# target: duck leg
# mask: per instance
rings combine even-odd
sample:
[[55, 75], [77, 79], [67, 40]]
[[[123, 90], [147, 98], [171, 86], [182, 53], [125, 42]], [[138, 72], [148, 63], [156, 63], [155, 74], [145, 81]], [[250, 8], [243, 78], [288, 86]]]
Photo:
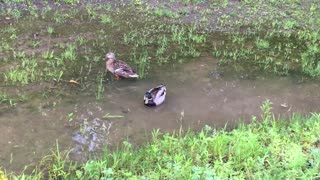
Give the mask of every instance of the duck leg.
[[122, 78], [119, 76], [115, 76], [115, 80], [120, 80]]

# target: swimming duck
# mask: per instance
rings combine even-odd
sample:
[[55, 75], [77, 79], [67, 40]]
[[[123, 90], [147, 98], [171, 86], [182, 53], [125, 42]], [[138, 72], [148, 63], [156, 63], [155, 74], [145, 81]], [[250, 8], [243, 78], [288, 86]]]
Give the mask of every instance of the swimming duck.
[[135, 73], [135, 71], [127, 64], [123, 61], [119, 60], [116, 60], [115, 55], [113, 52], [108, 52], [105, 57], [106, 63], [106, 69], [115, 75], [117, 80], [121, 79], [120, 78], [120, 77], [131, 78], [135, 78], [139, 77], [139, 75]]
[[163, 103], [165, 99], [166, 95], [166, 86], [162, 84], [156, 87], [151, 89], [145, 93], [144, 98], [144, 104], [148, 106], [157, 106]]

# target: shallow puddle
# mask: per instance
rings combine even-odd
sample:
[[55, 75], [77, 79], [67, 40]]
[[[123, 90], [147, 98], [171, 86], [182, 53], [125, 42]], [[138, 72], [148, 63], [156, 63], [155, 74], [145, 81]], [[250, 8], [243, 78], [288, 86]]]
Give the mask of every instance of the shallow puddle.
[[[38, 100], [20, 105], [14, 109], [0, 112], [0, 156], [1, 166], [10, 171], [19, 171], [26, 165], [37, 161], [40, 157], [49, 154], [49, 150], [55, 148], [57, 139], [62, 150], [73, 148], [71, 157], [78, 160], [85, 160], [88, 154], [98, 152], [101, 147], [116, 144], [122, 140], [127, 140], [136, 144], [143, 143], [150, 134], [153, 129], [159, 129], [163, 132], [177, 131], [181, 128], [185, 130], [189, 128], [197, 130], [206, 125], [222, 128], [227, 124], [230, 128], [238, 121], [250, 121], [253, 115], [259, 117], [261, 113], [260, 108], [261, 103], [267, 99], [273, 102], [273, 112], [280, 115], [290, 115], [294, 112], [308, 113], [320, 110], [320, 100], [319, 83], [314, 81], [301, 82], [291, 77], [275, 77], [267, 78], [263, 76], [257, 76], [218, 70], [215, 60], [210, 57], [201, 57], [184, 64], [160, 66], [150, 71], [145, 80], [127, 80], [115, 81], [109, 73], [106, 77], [104, 99], [98, 103], [94, 97], [89, 97], [79, 93], [66, 98]], [[143, 105], [143, 92], [161, 83], [167, 84], [167, 98], [164, 104], [158, 107], [152, 108]]]

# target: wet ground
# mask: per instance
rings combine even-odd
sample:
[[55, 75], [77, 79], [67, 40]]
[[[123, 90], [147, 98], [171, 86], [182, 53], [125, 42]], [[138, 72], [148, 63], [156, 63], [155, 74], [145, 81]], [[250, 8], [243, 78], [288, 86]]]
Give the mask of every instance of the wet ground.
[[[264, 100], [269, 99], [273, 104], [274, 112], [278, 115], [289, 115], [293, 112], [309, 113], [320, 110], [320, 92], [314, 90], [319, 88], [319, 82], [308, 82], [288, 77], [273, 77], [257, 76], [248, 74], [227, 72], [228, 70], [218, 70], [215, 60], [210, 57], [200, 57], [188, 63], [174, 66], [162, 66], [155, 70], [144, 80], [128, 80], [114, 81], [111, 75], [107, 73], [104, 85], [106, 89], [102, 102], [97, 102], [95, 98], [79, 94], [65, 98], [52, 99], [44, 101], [38, 99], [32, 102], [24, 104], [11, 111], [1, 112], [0, 121], [1, 126], [0, 153], [1, 165], [7, 169], [15, 171], [47, 154], [50, 149], [54, 148], [57, 139], [63, 149], [73, 148], [71, 157], [78, 160], [85, 160], [88, 154], [98, 152], [101, 147], [114, 145], [124, 139], [138, 144], [144, 142], [154, 128], [164, 132], [178, 131], [181, 127], [185, 130], [190, 129], [199, 129], [206, 125], [219, 128], [226, 126], [231, 127], [238, 121], [250, 121], [252, 115], [259, 116], [261, 112], [259, 107]], [[167, 98], [164, 104], [156, 108], [144, 107], [143, 102], [143, 95], [146, 90], [161, 83], [165, 83], [167, 87]]]
[[[98, 153], [105, 146], [114, 147], [124, 139], [137, 145], [145, 143], [154, 128], [164, 132], [192, 129], [197, 131], [207, 125], [217, 128], [231, 128], [240, 121], [250, 122], [252, 116], [261, 116], [260, 105], [268, 98], [273, 104], [273, 112], [280, 116], [290, 116], [293, 112], [304, 113], [320, 111], [320, 102], [319, 81], [304, 80], [301, 76], [274, 76], [270, 74], [235, 72], [235, 68], [217, 66], [219, 61], [211, 56], [214, 44], [223, 44], [227, 34], [223, 34], [224, 28], [216, 28], [219, 20], [215, 19], [223, 14], [233, 15], [236, 11], [241, 19], [246, 9], [238, 9], [239, 2], [230, 0], [228, 8], [223, 10], [213, 5], [210, 11], [205, 11], [209, 5], [205, 3], [185, 5], [179, 2], [160, 1], [148, 0], [151, 14], [158, 9], [169, 10], [180, 15], [180, 18], [172, 18], [164, 22], [194, 22], [197, 18], [199, 24], [210, 31], [220, 30], [210, 34], [206, 42], [185, 47], [171, 40], [172, 45], [166, 46], [167, 50], [161, 58], [171, 55], [169, 59], [173, 59], [174, 53], [178, 54], [177, 59], [166, 64], [158, 65], [155, 59], [157, 48], [161, 47], [160, 39], [149, 35], [158, 30], [163, 37], [171, 38], [171, 32], [164, 28], [167, 24], [151, 24], [165, 15], [150, 16], [140, 9], [147, 6], [134, 5], [135, 9], [128, 11], [118, 8], [131, 3], [127, 1], [110, 1], [110, 10], [103, 11], [99, 9], [90, 11], [90, 6], [80, 3], [78, 7], [87, 8], [85, 13], [81, 12], [77, 14], [73, 8], [65, 14], [63, 10], [55, 15], [56, 10], [46, 13], [41, 12], [47, 5], [40, 3], [33, 4], [41, 11], [37, 16], [17, 19], [7, 15], [0, 18], [2, 41], [0, 52], [0, 74], [22, 64], [19, 56], [34, 57], [39, 63], [39, 69], [46, 66], [47, 62], [53, 62], [64, 57], [59, 55], [64, 52], [66, 45], [77, 45], [76, 62], [68, 62], [59, 66], [48, 67], [51, 71], [64, 72], [62, 79], [47, 77], [25, 85], [7, 83], [1, 74], [0, 79], [0, 93], [4, 92], [10, 95], [27, 95], [26, 101], [20, 102], [14, 107], [1, 104], [0, 109], [0, 166], [9, 171], [20, 172], [25, 165], [38, 163], [41, 157], [50, 154], [50, 149], [55, 149], [57, 141], [62, 150], [72, 149], [71, 158], [77, 160], [86, 160], [89, 155]], [[113, 50], [127, 61], [131, 59], [147, 48], [152, 64], [144, 79], [115, 81], [112, 75], [108, 73], [104, 78], [103, 86], [105, 90], [101, 100], [97, 102], [95, 94], [97, 84], [96, 79], [97, 74], [105, 72], [102, 57], [107, 51]], [[167, 85], [167, 99], [160, 107], [151, 108], [143, 105], [144, 92], [162, 83]], [[190, 55], [183, 56], [182, 50], [194, 47], [202, 56], [190, 59]], [[101, 23], [103, 17], [97, 16], [93, 18], [94, 12], [101, 12], [111, 17], [112, 22]], [[139, 17], [145, 21], [132, 20], [132, 13], [140, 12]], [[143, 45], [139, 44], [140, 36], [153, 42]], [[61, 8], [52, 1], [49, 1], [50, 8], [55, 9]], [[44, 58], [43, 53], [55, 52], [52, 58]], [[79, 81], [80, 85], [67, 83], [72, 78]], [[127, 43], [123, 42], [125, 35], [134, 39]], [[211, 21], [199, 23], [204, 16]], [[93, 4], [104, 5], [102, 1], [92, 1]], [[48, 35], [49, 27], [54, 27], [54, 32]], [[1, 6], [0, 10], [14, 8]], [[137, 67], [137, 62], [129, 61]], [[62, 7], [70, 7], [65, 3]], [[82, 45], [80, 37], [85, 41]], [[108, 5], [102, 7], [108, 10]], [[50, 71], [44, 71], [43, 76]], [[249, 18], [244, 22], [253, 20]], [[69, 65], [75, 63], [76, 67]], [[189, 46], [190, 41], [186, 41]]]

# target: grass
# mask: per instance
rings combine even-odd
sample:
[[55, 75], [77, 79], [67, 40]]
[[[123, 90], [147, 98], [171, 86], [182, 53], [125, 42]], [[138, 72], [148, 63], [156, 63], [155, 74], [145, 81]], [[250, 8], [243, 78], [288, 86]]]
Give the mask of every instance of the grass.
[[147, 51], [143, 51], [143, 53], [138, 56], [140, 57], [137, 57], [137, 54], [135, 50], [133, 53], [133, 59], [132, 59], [137, 65], [138, 63], [138, 69], [137, 73], [139, 74], [139, 78], [145, 78], [146, 76], [146, 72], [145, 72], [147, 68], [151, 65], [150, 64], [148, 57], [150, 56], [148, 56], [148, 52]]
[[[132, 1], [127, 5], [117, 7], [86, 3], [82, 8], [62, 8], [56, 11], [47, 3], [41, 8], [32, 2], [27, 1], [27, 6], [22, 9], [16, 8], [25, 1], [4, 2], [12, 6], [1, 11], [1, 16], [12, 18], [10, 23], [3, 26], [0, 30], [4, 35], [1, 39], [0, 47], [1, 59], [7, 64], [11, 65], [2, 72], [0, 79], [7, 84], [25, 85], [45, 81], [58, 81], [70, 78], [80, 79], [84, 83], [94, 83], [94, 89], [98, 89], [99, 85], [93, 72], [101, 72], [101, 63], [96, 59], [111, 50], [118, 50], [120, 54], [126, 54], [126, 60], [130, 60], [129, 64], [134, 64], [141, 78], [147, 78], [150, 69], [169, 63], [182, 63], [189, 59], [198, 57], [209, 52], [218, 59], [221, 66], [225, 66], [246, 71], [262, 71], [283, 75], [288, 75], [292, 73], [301, 73], [316, 79], [320, 74], [319, 26], [320, 18], [319, 4], [315, 2], [303, 3], [299, 0], [280, 2], [271, 1], [263, 2], [252, 0], [247, 0], [237, 4], [232, 13], [223, 13], [219, 16], [214, 16], [218, 12], [227, 11], [234, 3], [227, 0], [197, 1], [190, 0], [181, 2], [173, 1], [159, 4], [155, 9], [143, 1]], [[194, 24], [184, 22], [183, 18], [194, 15], [189, 6], [197, 5], [202, 7], [197, 20]], [[66, 1], [60, 0], [56, 4], [65, 3], [66, 7], [76, 7], [79, 1], [71, 0]], [[128, 21], [127, 17], [137, 16], [139, 20]], [[174, 9], [170, 8], [180, 3], [187, 5]], [[211, 29], [206, 26], [214, 25]]]
[[103, 73], [98, 73], [96, 81], [97, 81], [98, 87], [97, 85], [96, 96], [96, 100], [101, 100], [104, 96], [103, 94], [105, 89], [103, 83], [104, 80]]
[[[207, 38], [206, 33], [196, 26], [169, 24], [164, 23], [152, 14], [147, 15], [145, 20], [127, 21], [124, 16], [137, 16], [136, 5], [123, 13], [122, 9], [116, 9], [117, 13], [114, 13], [114, 8], [109, 5], [107, 6], [87, 5], [82, 9], [78, 10], [70, 9], [62, 9], [55, 11], [48, 4], [40, 9], [30, 1], [25, 10], [20, 10], [16, 5], [23, 2], [7, 3], [12, 6], [16, 10], [29, 15], [23, 16], [9, 24], [2, 27], [0, 31], [2, 38], [0, 49], [1, 57], [8, 66], [1, 75], [5, 83], [11, 85], [27, 85], [34, 84], [45, 81], [64, 82], [70, 79], [78, 79], [83, 83], [85, 87], [101, 87], [93, 94], [98, 99], [102, 98], [101, 93], [102, 85], [100, 81], [96, 81], [95, 72], [101, 72], [101, 63], [103, 62], [99, 57], [109, 51], [114, 49], [123, 50], [120, 54], [126, 54], [126, 60], [131, 60], [130, 64], [135, 64], [134, 69], [136, 69], [141, 78], [147, 78], [148, 72], [152, 66], [156, 66], [168, 63], [180, 63], [193, 57], [199, 57], [201, 53], [201, 47], [205, 45]], [[13, 15], [4, 10], [2, 16], [11, 16]], [[70, 26], [73, 22], [77, 22], [71, 29]], [[85, 35], [89, 29], [92, 34]], [[96, 84], [93, 86], [87, 85], [90, 84]], [[41, 23], [44, 19], [46, 23]], [[57, 1], [58, 4], [63, 1]], [[144, 5], [138, 4], [139, 7]], [[45, 31], [42, 27], [46, 27]], [[158, 35], [154, 33], [158, 31]]]
[[[183, 18], [194, 17], [194, 11], [185, 6], [180, 9], [170, 9], [176, 1], [170, 1], [165, 5], [153, 8], [143, 0], [132, 0], [130, 5], [119, 7], [86, 4], [78, 9], [79, 0], [56, 0], [56, 4], [67, 3], [67, 8], [55, 9], [44, 1], [44, 7], [39, 8], [31, 1], [16, 0], [12, 1], [4, 0], [8, 8], [1, 9], [0, 16], [9, 21], [1, 26], [0, 59], [5, 68], [1, 69], [0, 84], [17, 86], [36, 85], [44, 81], [55, 82], [55, 86], [61, 82], [76, 78], [84, 87], [92, 87], [92, 89], [80, 89], [89, 92], [98, 100], [102, 99], [104, 91], [103, 62], [100, 58], [108, 51], [115, 50], [135, 67], [141, 78], [147, 78], [150, 70], [167, 63], [181, 63], [209, 52], [219, 60], [221, 66], [236, 67], [243, 66], [244, 71], [261, 71], [284, 75], [299, 73], [309, 77], [318, 78], [320, 74], [320, 48], [319, 44], [320, 36], [320, 4], [316, 1], [305, 2], [300, 0], [271, 1], [245, 0], [237, 4], [231, 14], [228, 10], [236, 2], [225, 0], [185, 0], [181, 3], [188, 5], [205, 6], [199, 18], [194, 24], [184, 23]], [[12, 175], [8, 176], [19, 179], [87, 179], [118, 178], [127, 179], [131, 178], [192, 179], [263, 179], [292, 179], [297, 178], [306, 179], [319, 178], [319, 113], [314, 113], [307, 117], [292, 115], [289, 121], [276, 118], [271, 113], [271, 104], [266, 103], [261, 107], [263, 111], [261, 123], [254, 117], [250, 125], [241, 125], [231, 131], [214, 129], [206, 126], [201, 132], [182, 131], [172, 134], [164, 134], [157, 130], [153, 132], [153, 140], [138, 149], [126, 141], [118, 150], [112, 151], [107, 150], [99, 160], [92, 160], [77, 165], [70, 161], [67, 152], [60, 152], [59, 147], [48, 156], [30, 174]], [[14, 107], [18, 101], [6, 92], [0, 92], [0, 103]], [[17, 8], [24, 3], [29, 4], [22, 9]], [[0, 178], [4, 173], [0, 170]]]
[[271, 112], [271, 102], [265, 101], [261, 107], [262, 112], [261, 120], [253, 116], [251, 124], [240, 124], [232, 130], [218, 129], [206, 126], [199, 132], [180, 130], [172, 134], [162, 133], [158, 130], [153, 130], [151, 141], [138, 148], [126, 141], [115, 150], [106, 149], [101, 157], [89, 160], [83, 163], [77, 164], [69, 160], [68, 155], [69, 151], [60, 152], [57, 143], [57, 149], [52, 151], [52, 155], [47, 156], [30, 174], [12, 175], [6, 175], [12, 178], [40, 179], [44, 178], [57, 179], [61, 178], [66, 179], [176, 179], [297, 179], [318, 179], [320, 175], [319, 171], [320, 165], [320, 136], [319, 132], [320, 124], [320, 114], [314, 112], [305, 117], [294, 113], [289, 120], [282, 118], [276, 118]]
[[4, 81], [8, 83], [9, 84], [29, 84], [29, 83], [37, 81], [38, 76], [38, 72], [39, 73], [37, 69], [38, 65], [38, 62], [34, 59], [32, 59], [22, 58], [19, 65], [14, 68], [10, 69], [6, 72], [4, 74]]
[[7, 104], [12, 107], [16, 106], [17, 102], [17, 101], [16, 99], [11, 97], [4, 93], [1, 93], [0, 96], [0, 104]]
[[[301, 1], [294, 1], [278, 2], [272, 1], [264, 3], [249, 0], [244, 2], [244, 6], [250, 9], [245, 16], [248, 18], [256, 16], [253, 22], [240, 21], [228, 15], [224, 15], [219, 18], [220, 25], [227, 27], [248, 27], [240, 33], [227, 33], [232, 35], [226, 37], [224, 44], [218, 48], [214, 50], [213, 54], [220, 54], [215, 57], [223, 58], [222, 62], [227, 62], [228, 65], [241, 64], [257, 70], [262, 70], [278, 74], [287, 75], [291, 72], [298, 72], [316, 78], [319, 74], [318, 62], [319, 52], [319, 44], [314, 42], [319, 40], [319, 29], [317, 24], [313, 23], [311, 19], [320, 17], [319, 13], [314, 10], [319, 8], [319, 4], [315, 2], [309, 3], [304, 3]], [[310, 9], [310, 13], [302, 13], [304, 9]], [[258, 16], [262, 12], [268, 16]], [[236, 41], [239, 43], [234, 44], [237, 39], [242, 41]], [[285, 11], [282, 11], [283, 7], [286, 7]], [[309, 14], [313, 16], [310, 20]]]
[[25, 102], [29, 99], [28, 98], [25, 94], [9, 94], [2, 92], [0, 92], [0, 104], [8, 105], [8, 107], [17, 107], [15, 106], [19, 103], [17, 102]]

